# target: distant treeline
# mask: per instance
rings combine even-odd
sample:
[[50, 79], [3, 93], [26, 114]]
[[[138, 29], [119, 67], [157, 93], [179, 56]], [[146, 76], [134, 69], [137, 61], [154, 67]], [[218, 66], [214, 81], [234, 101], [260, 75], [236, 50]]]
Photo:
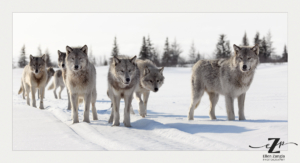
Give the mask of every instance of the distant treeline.
[[[193, 41], [188, 54], [188, 59], [181, 56], [183, 52], [180, 45], [175, 38], [170, 44], [167, 36], [164, 46], [163, 53], [161, 53], [156, 47], [155, 49], [149, 35], [146, 39], [144, 36], [142, 40], [142, 44], [138, 58], [141, 59], [148, 59], [152, 61], [159, 66], [175, 67], [177, 66], [182, 67], [190, 65], [196, 63], [198, 60], [205, 59], [204, 55], [197, 51]], [[267, 33], [267, 35], [261, 38], [259, 32], [257, 32], [253, 40], [253, 44], [251, 45], [259, 44], [260, 52], [259, 50], [260, 63], [288, 62], [288, 53], [286, 45], [284, 45], [282, 55], [275, 54], [275, 48], [273, 47], [272, 36], [270, 32]], [[219, 38], [216, 44], [216, 48], [214, 51], [211, 59], [226, 58], [230, 57], [234, 53], [231, 49], [231, 45], [225, 34], [220, 34]], [[97, 66], [102, 66], [108, 65], [108, 61], [105, 56], [103, 57], [96, 57], [93, 53], [91, 49], [88, 54], [90, 62]], [[29, 56], [26, 55], [25, 44], [21, 49], [21, 53], [18, 61], [18, 65], [20, 68], [24, 67], [28, 64], [28, 60]], [[47, 62], [47, 66], [57, 67], [57, 62], [52, 62], [50, 56], [48, 49], [45, 50], [45, 53], [43, 53], [39, 45], [38, 49], [39, 55], [46, 54], [48, 59]], [[111, 56], [116, 56], [121, 55], [120, 50], [117, 43], [117, 39], [115, 36]], [[240, 46], [249, 46], [250, 44], [246, 32], [245, 33], [241, 42]], [[14, 69], [14, 62], [13, 67]]]

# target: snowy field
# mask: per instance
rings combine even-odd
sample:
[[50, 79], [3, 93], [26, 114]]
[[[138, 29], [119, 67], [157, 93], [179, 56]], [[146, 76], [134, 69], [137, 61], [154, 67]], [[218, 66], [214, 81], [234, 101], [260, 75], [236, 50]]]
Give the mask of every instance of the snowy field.
[[[237, 100], [235, 100], [235, 105], [236, 121], [226, 121], [226, 112], [224, 96], [220, 96], [216, 109], [217, 120], [211, 121], [208, 116], [209, 108], [209, 99], [207, 94], [205, 93], [201, 101], [200, 105], [195, 111], [195, 121], [188, 121], [187, 116], [191, 95], [190, 81], [191, 73], [191, 68], [165, 68], [164, 73], [165, 79], [165, 83], [157, 93], [151, 92], [148, 104], [148, 115], [145, 119], [138, 115], [138, 106], [135, 98], [133, 101], [134, 110], [136, 114], [131, 116], [131, 128], [124, 127], [123, 123], [117, 127], [113, 127], [107, 123], [111, 111], [110, 104], [110, 99], [106, 96], [107, 84], [107, 77], [108, 67], [97, 67], [97, 90], [98, 94], [96, 106], [99, 120], [95, 121], [92, 120], [92, 113], [90, 113], [91, 124], [82, 122], [83, 114], [83, 105], [80, 106], [79, 115], [80, 124], [71, 124], [71, 113], [67, 109], [67, 96], [66, 89], [63, 91], [61, 100], [55, 99], [52, 91], [46, 90], [44, 104], [45, 110], [41, 110], [28, 106], [22, 96], [17, 94], [20, 87], [20, 80], [23, 69], [13, 69], [13, 150], [268, 150], [264, 148], [255, 149], [249, 148], [249, 145], [254, 146], [262, 146], [269, 143], [268, 138], [278, 138], [282, 141], [288, 142], [287, 138], [288, 126], [288, 103], [287, 88], [288, 64], [282, 64], [275, 65], [271, 64], [260, 64], [257, 70], [252, 84], [246, 95], [245, 106], [245, 111], [246, 121], [238, 121], [238, 114]], [[123, 122], [123, 114], [124, 102], [121, 102], [121, 106], [120, 110], [121, 118], [120, 122]], [[279, 150], [287, 150], [287, 146], [282, 146]], [[39, 100], [37, 100], [37, 106], [39, 106]], [[51, 84], [52, 79], [47, 87]]]

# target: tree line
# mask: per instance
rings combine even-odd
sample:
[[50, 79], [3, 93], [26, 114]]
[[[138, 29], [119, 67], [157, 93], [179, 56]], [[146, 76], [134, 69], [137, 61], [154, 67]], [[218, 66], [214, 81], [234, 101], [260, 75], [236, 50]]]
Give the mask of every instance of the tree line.
[[[145, 35], [142, 39], [142, 43], [138, 57], [138, 58], [143, 60], [148, 59], [155, 63], [156, 65], [161, 66], [173, 67], [178, 66], [184, 66], [196, 63], [198, 60], [205, 59], [204, 54], [201, 54], [196, 48], [193, 41], [188, 52], [188, 57], [187, 59], [181, 56], [183, 52], [180, 45], [175, 38], [171, 43], [168, 38], [166, 38], [162, 54], [156, 47], [155, 49], [154, 45], [149, 36], [145, 37]], [[259, 51], [260, 63], [281, 62], [288, 62], [288, 53], [286, 45], [284, 45], [283, 52], [281, 56], [275, 54], [275, 49], [273, 46], [273, 44], [271, 32], [268, 32], [266, 36], [260, 37], [260, 33], [258, 31], [253, 38], [253, 45], [258, 44], [260, 49]], [[213, 58], [219, 59], [220, 58], [229, 58], [233, 53], [230, 42], [227, 38], [225, 34], [220, 34], [217, 42], [216, 47], [213, 53]], [[96, 57], [90, 49], [89, 54], [89, 59], [91, 63], [97, 66], [103, 66], [108, 65], [108, 61], [105, 56]], [[27, 59], [30, 58], [26, 55], [25, 44], [21, 49], [20, 58], [19, 56], [18, 65], [20, 68], [25, 67], [28, 63]], [[119, 47], [117, 43], [117, 39], [115, 36], [112, 49], [111, 56], [116, 56], [121, 55]], [[47, 48], [43, 54], [47, 54], [47, 66], [57, 67], [57, 63], [51, 61], [50, 54]], [[246, 32], [245, 33], [241, 42], [240, 46], [249, 46], [250, 44]], [[38, 50], [38, 55], [42, 56], [42, 51], [39, 45]]]

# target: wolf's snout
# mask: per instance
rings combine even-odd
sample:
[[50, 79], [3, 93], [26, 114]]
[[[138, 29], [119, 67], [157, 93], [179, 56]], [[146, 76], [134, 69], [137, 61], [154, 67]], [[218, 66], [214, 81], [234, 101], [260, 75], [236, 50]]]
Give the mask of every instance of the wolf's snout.
[[247, 69], [247, 65], [243, 65], [243, 70], [246, 70]]
[[154, 91], [157, 92], [158, 90], [158, 88], [154, 88]]
[[126, 78], [126, 82], [129, 82], [130, 80], [130, 78]]
[[62, 65], [63, 69], [65, 65], [63, 63]]
[[75, 70], [76, 70], [80, 67], [77, 65], [74, 66]]
[[36, 68], [35, 73], [38, 73], [38, 70]]

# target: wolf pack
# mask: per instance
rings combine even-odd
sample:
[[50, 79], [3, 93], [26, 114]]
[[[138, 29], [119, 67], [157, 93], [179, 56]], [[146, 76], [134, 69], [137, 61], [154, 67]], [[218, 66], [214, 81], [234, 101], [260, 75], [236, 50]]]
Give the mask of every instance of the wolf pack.
[[[40, 100], [39, 109], [44, 109], [43, 98], [44, 100], [46, 86], [53, 76], [53, 81], [48, 88], [48, 90], [53, 90], [54, 97], [61, 100], [61, 94], [66, 86], [68, 98], [67, 110], [71, 110], [71, 118], [73, 123], [79, 123], [78, 112], [79, 104], [83, 104], [83, 122], [90, 123], [90, 105], [92, 109], [93, 120], [98, 120], [96, 105], [97, 94], [96, 83], [96, 70], [94, 65], [88, 61], [88, 48], [85, 44], [83, 47], [72, 47], [66, 46], [65, 52], [58, 51], [58, 62], [59, 70], [55, 71], [52, 67], [47, 68], [46, 64], [47, 58], [45, 54], [39, 57], [30, 56], [28, 65], [25, 66], [22, 74], [21, 85], [18, 94], [22, 93], [23, 99], [27, 99], [27, 103], [30, 107], [30, 92], [31, 94], [31, 106], [36, 107], [36, 99], [35, 95], [37, 91]], [[226, 110], [228, 120], [235, 120], [234, 105], [234, 99], [238, 98], [238, 110], [239, 120], [245, 120], [244, 107], [246, 94], [253, 80], [256, 67], [259, 63], [259, 49], [258, 45], [252, 46], [241, 46], [233, 45], [234, 53], [230, 58], [210, 60], [200, 60], [194, 64], [192, 68], [191, 85], [191, 103], [188, 112], [188, 120], [194, 120], [194, 111], [200, 103], [201, 98], [205, 92], [209, 95], [210, 105], [209, 115], [211, 120], [216, 119], [215, 108], [220, 94], [225, 96]], [[108, 123], [112, 123], [113, 126], [120, 126], [120, 102], [123, 98], [125, 103], [123, 123], [125, 127], [131, 127], [130, 118], [130, 114], [135, 114], [132, 105], [133, 96], [137, 100], [139, 108], [138, 109], [139, 115], [144, 118], [147, 116], [147, 108], [150, 92], [158, 92], [164, 83], [165, 78], [163, 73], [164, 67], [159, 67], [148, 59], [144, 60], [138, 59], [134, 56], [117, 55], [111, 58], [107, 77], [108, 85], [106, 92], [111, 101], [112, 110]], [[58, 96], [56, 91], [59, 87]]]

